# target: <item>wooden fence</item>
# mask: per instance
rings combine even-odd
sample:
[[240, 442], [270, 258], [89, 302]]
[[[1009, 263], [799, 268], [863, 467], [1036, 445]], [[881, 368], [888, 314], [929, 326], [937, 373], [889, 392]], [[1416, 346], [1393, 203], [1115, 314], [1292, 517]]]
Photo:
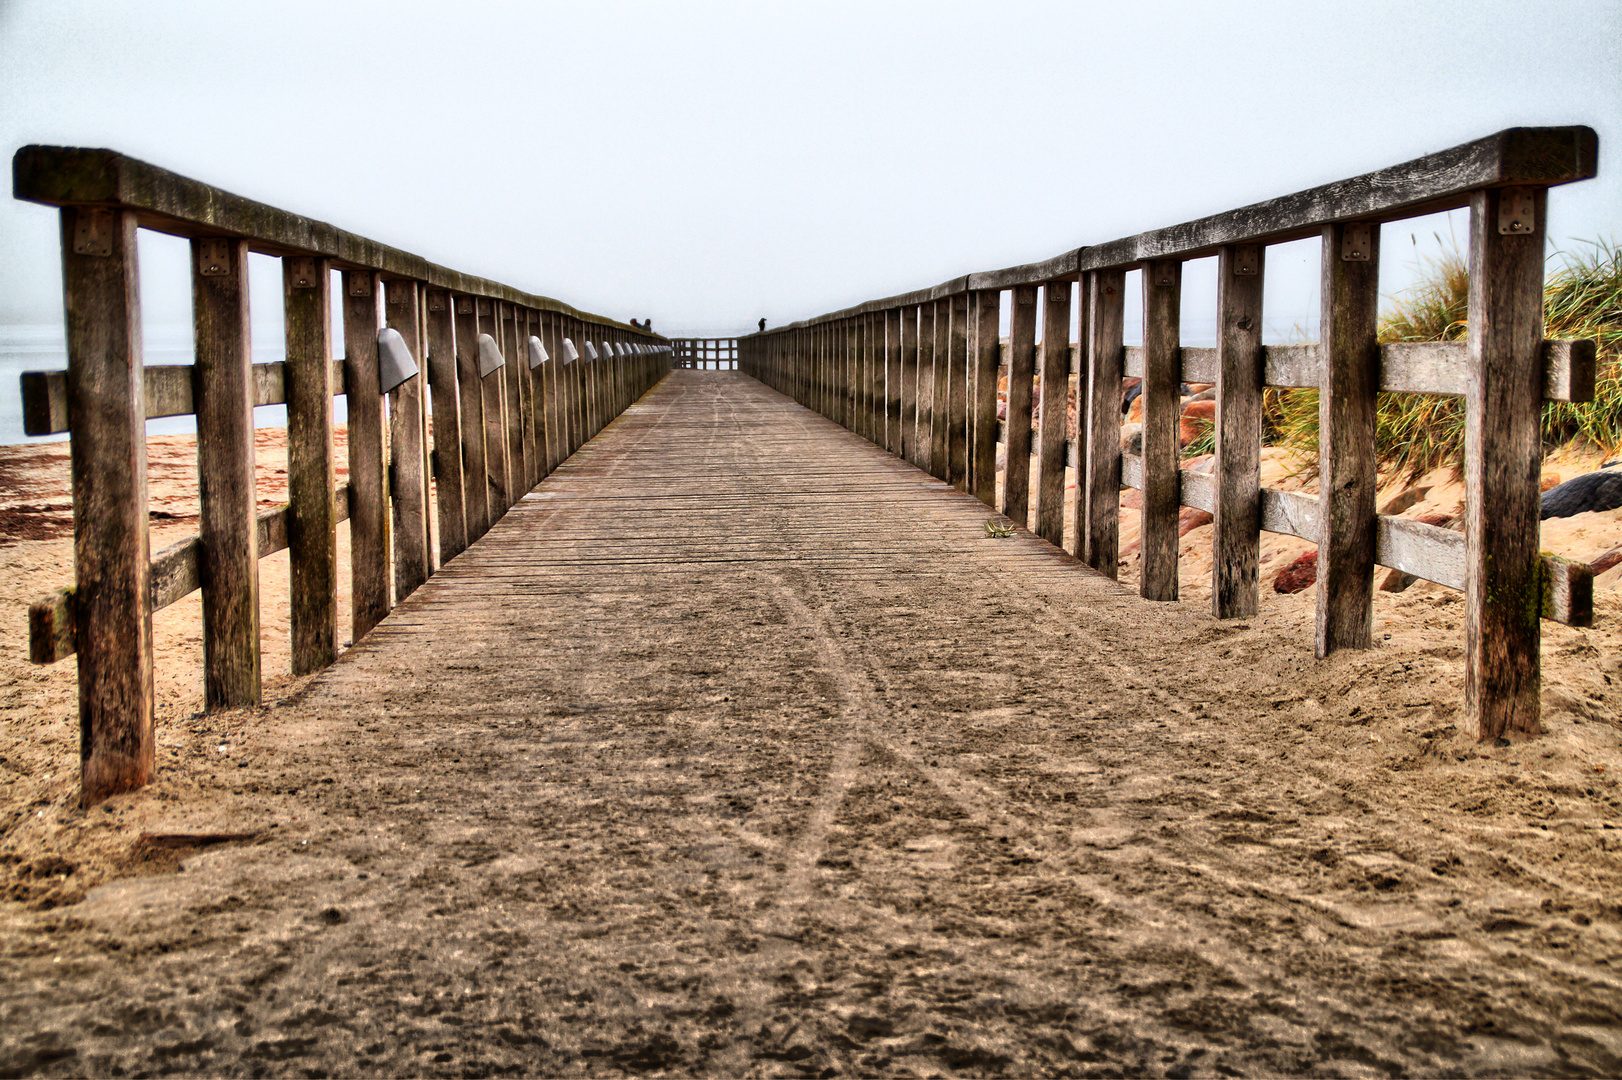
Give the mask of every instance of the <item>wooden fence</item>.
[[[337, 656], [337, 523], [350, 520], [354, 639], [359, 639], [435, 571], [435, 528], [440, 562], [449, 561], [487, 531], [519, 498], [651, 385], [669, 368], [669, 344], [661, 337], [487, 280], [451, 271], [415, 256], [105, 150], [29, 146], [13, 159], [16, 197], [60, 208], [68, 357], [68, 371], [22, 376], [26, 432], [70, 432], [76, 585], [39, 600], [30, 609], [31, 658], [45, 664], [78, 653], [83, 804], [147, 783], [155, 762], [152, 613], [201, 588], [207, 708], [253, 705], [261, 699], [258, 559], [289, 548], [293, 673], [318, 671]], [[195, 366], [143, 366], [136, 251], [137, 227], [191, 239]], [[149, 555], [145, 420], [184, 413], [196, 416], [201, 511], [199, 535]], [[287, 361], [250, 363], [247, 276], [249, 251], [281, 257]], [[259, 514], [255, 496], [252, 408], [273, 402], [287, 404], [288, 504]], [[347, 398], [349, 483], [334, 484], [333, 395]], [[341, 270], [344, 356], [332, 359], [330, 280]]]
[[677, 338], [670, 341], [673, 353], [673, 367], [707, 370], [732, 370], [738, 368], [738, 338]]
[[[1547, 188], [1595, 175], [1598, 136], [1586, 127], [1512, 129], [1405, 164], [1177, 226], [1066, 252], [1042, 263], [978, 274], [745, 337], [740, 342], [741, 369], [989, 504], [994, 504], [997, 441], [1006, 441], [1007, 463], [1001, 510], [1023, 526], [1034, 497], [1040, 536], [1062, 543], [1066, 457], [1079, 471], [1073, 528], [1080, 560], [1116, 577], [1120, 488], [1141, 488], [1142, 597], [1170, 601], [1178, 596], [1179, 508], [1190, 505], [1214, 514], [1212, 611], [1217, 618], [1244, 618], [1258, 611], [1258, 542], [1262, 529], [1318, 543], [1316, 654], [1371, 646], [1373, 574], [1376, 563], [1466, 592], [1466, 708], [1482, 739], [1539, 729], [1540, 616], [1585, 626], [1592, 618], [1592, 576], [1585, 565], [1538, 554], [1541, 403], [1593, 398], [1595, 343], [1544, 341], [1542, 303]], [[1376, 513], [1375, 396], [1382, 391], [1459, 395], [1467, 401], [1466, 512], [1463, 533]], [[1462, 207], [1469, 207], [1469, 342], [1381, 346], [1376, 337], [1381, 223]], [[1260, 487], [1263, 388], [1314, 387], [1320, 391], [1320, 494], [1316, 497]], [[1312, 236], [1322, 238], [1321, 341], [1307, 346], [1265, 346], [1261, 339], [1266, 247]], [[1214, 476], [1179, 469], [1179, 383], [1215, 383], [1217, 404]], [[1183, 348], [1179, 320], [1183, 263], [1217, 256], [1218, 346]], [[1142, 455], [1123, 455], [1120, 443], [1122, 379], [1142, 378]], [[1123, 345], [1125, 274], [1142, 271], [1143, 345]], [[1073, 355], [1078, 370], [1078, 446], [1067, 446], [1065, 415]], [[1041, 372], [1036, 477], [1028, 476], [1033, 426], [1031, 389]], [[999, 360], [1008, 373], [1007, 424], [997, 422]], [[1007, 351], [998, 341], [1002, 292], [1012, 291]], [[1080, 341], [1070, 343], [1071, 303], [1080, 304]]]

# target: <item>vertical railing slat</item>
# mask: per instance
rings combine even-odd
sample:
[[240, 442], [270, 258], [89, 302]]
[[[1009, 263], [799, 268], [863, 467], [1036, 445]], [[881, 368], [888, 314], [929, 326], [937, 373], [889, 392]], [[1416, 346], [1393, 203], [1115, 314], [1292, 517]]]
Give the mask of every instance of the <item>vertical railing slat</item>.
[[1078, 419], [1078, 551], [1086, 563], [1112, 579], [1118, 577], [1120, 496], [1120, 437], [1125, 275], [1122, 269], [1109, 269], [1088, 273], [1082, 286], [1087, 295], [1081, 345], [1083, 374], [1078, 386], [1078, 407], [1083, 414]]
[[[1466, 722], [1473, 722], [1480, 739], [1492, 739], [1510, 731], [1528, 735], [1540, 731], [1540, 655], [1543, 576], [1539, 554], [1539, 484], [1542, 454], [1540, 424], [1542, 396], [1543, 270], [1547, 189], [1486, 189], [1472, 194], [1470, 211], [1469, 370], [1466, 397]], [[1501, 221], [1502, 202], [1512, 198], [1531, 212], [1531, 222], [1518, 214]]]
[[1032, 447], [1032, 400], [1036, 366], [1035, 340], [1037, 307], [1037, 286], [1022, 285], [1014, 288], [1012, 297], [1006, 423], [1006, 456], [1003, 513], [1023, 529], [1029, 525], [1030, 463]]
[[1038, 470], [1037, 534], [1056, 546], [1063, 546], [1063, 511], [1065, 480], [1070, 336], [1071, 285], [1067, 280], [1047, 283], [1043, 315], [1043, 329]]
[[435, 496], [439, 530], [440, 563], [449, 562], [469, 545], [464, 479], [466, 474], [462, 462], [461, 411], [451, 298], [446, 291], [427, 290], [426, 311], [427, 374], [432, 398]]
[[[394, 537], [394, 582], [396, 603], [401, 602], [425, 582], [430, 573], [430, 538], [428, 532], [427, 479], [424, 465], [423, 380], [420, 374], [389, 391], [390, 499]], [[400, 333], [420, 372], [426, 369], [420, 336], [420, 288], [416, 281], [402, 279], [385, 282], [385, 314], [389, 327]]]
[[149, 782], [154, 768], [154, 705], [144, 388], [135, 214], [89, 207], [65, 207], [60, 211], [68, 365], [67, 384], [74, 532], [75, 640], [78, 668], [82, 805], [89, 806]]
[[1216, 489], [1213, 540], [1213, 615], [1218, 618], [1250, 617], [1257, 612], [1260, 523], [1259, 477], [1262, 397], [1262, 309], [1265, 247], [1257, 244], [1223, 246], [1219, 255], [1217, 417], [1216, 429]]
[[1372, 642], [1372, 599], [1375, 549], [1377, 470], [1375, 446], [1379, 367], [1378, 328], [1378, 274], [1379, 226], [1371, 223], [1336, 223], [1322, 230], [1319, 425], [1319, 541], [1317, 566], [1316, 653], [1323, 658], [1342, 648], [1368, 648]]
[[994, 509], [996, 505], [997, 385], [999, 358], [1000, 290], [991, 289], [975, 291], [970, 315], [971, 333], [971, 401], [968, 408], [972, 436], [969, 456], [970, 492], [987, 506]]
[[286, 350], [285, 385], [287, 420], [287, 532], [289, 555], [291, 669], [295, 677], [320, 670], [336, 659], [337, 573], [333, 392], [331, 356], [330, 261], [320, 258], [283, 258], [283, 274]]
[[484, 394], [478, 368], [478, 328], [473, 296], [454, 296], [454, 332], [461, 440], [462, 490], [468, 543], [472, 543], [488, 531], [490, 520], [489, 513], [484, 414]]
[[1144, 483], [1140, 510], [1140, 595], [1149, 600], [1175, 601], [1179, 594], [1179, 542], [1180, 491], [1178, 427], [1180, 399], [1180, 308], [1182, 260], [1151, 261], [1142, 270], [1144, 324], [1143, 333], [1144, 369], [1142, 386], [1143, 414], [1141, 445]]
[[381, 284], [376, 271], [344, 270], [343, 275], [348, 458], [350, 479], [350, 532], [353, 640], [357, 642], [388, 614], [390, 607], [390, 538], [388, 477], [382, 395], [380, 389], [377, 340]]

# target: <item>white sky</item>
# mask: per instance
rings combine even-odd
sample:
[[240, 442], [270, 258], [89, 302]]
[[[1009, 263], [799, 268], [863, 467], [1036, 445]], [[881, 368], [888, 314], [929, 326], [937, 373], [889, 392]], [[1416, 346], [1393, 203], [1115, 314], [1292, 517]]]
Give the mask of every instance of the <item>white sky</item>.
[[[649, 316], [663, 333], [741, 333], [763, 315], [774, 324], [1194, 218], [1409, 159], [1516, 125], [1589, 123], [1601, 134], [1600, 178], [1552, 193], [1551, 240], [1622, 237], [1622, 0], [1314, 3], [640, 3], [500, 4], [300, 2], [0, 0], [0, 140], [8, 154], [29, 142], [110, 147], [237, 193], [320, 219], [464, 270], [618, 318]], [[0, 323], [60, 323], [60, 268], [53, 211], [0, 199]], [[1270, 322], [1310, 319], [1315, 310], [1315, 254], [1269, 256]], [[165, 274], [147, 274], [148, 311], [184, 324], [189, 292], [182, 259]], [[1405, 231], [1386, 229], [1386, 285], [1395, 286], [1416, 252]]]

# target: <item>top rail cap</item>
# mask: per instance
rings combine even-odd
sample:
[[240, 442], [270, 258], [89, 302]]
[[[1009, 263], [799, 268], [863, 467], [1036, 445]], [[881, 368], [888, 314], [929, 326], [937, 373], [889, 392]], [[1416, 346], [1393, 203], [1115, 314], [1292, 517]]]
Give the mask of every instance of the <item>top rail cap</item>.
[[1404, 163], [1197, 220], [1082, 249], [1078, 262], [1079, 271], [1126, 266], [1156, 258], [1173, 257], [1190, 258], [1209, 254], [1225, 244], [1251, 242], [1275, 243], [1310, 235], [1327, 223], [1357, 220], [1385, 220], [1464, 206], [1473, 190], [1506, 186], [1552, 186], [1592, 178], [1597, 170], [1598, 136], [1589, 126], [1514, 128]]

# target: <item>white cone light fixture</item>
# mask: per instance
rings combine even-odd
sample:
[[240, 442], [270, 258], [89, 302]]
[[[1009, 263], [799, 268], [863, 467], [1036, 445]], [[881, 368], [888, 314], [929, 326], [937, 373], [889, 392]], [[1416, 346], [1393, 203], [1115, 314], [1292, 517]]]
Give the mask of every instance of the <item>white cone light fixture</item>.
[[401, 334], [392, 328], [382, 328], [378, 334], [378, 340], [380, 392], [388, 393], [418, 374], [418, 367]]
[[572, 340], [565, 337], [562, 341], [562, 363], [566, 365], [570, 364], [579, 359], [579, 354]]
[[529, 367], [532, 371], [547, 362], [550, 358], [540, 338], [532, 335], [528, 339], [528, 349]]
[[479, 373], [481, 377], [487, 376], [505, 364], [505, 359], [492, 336], [488, 334], [480, 334], [478, 337]]
[[593, 343], [588, 340], [584, 343], [585, 351], [585, 357], [587, 361], [594, 361], [598, 359], [598, 353]]

